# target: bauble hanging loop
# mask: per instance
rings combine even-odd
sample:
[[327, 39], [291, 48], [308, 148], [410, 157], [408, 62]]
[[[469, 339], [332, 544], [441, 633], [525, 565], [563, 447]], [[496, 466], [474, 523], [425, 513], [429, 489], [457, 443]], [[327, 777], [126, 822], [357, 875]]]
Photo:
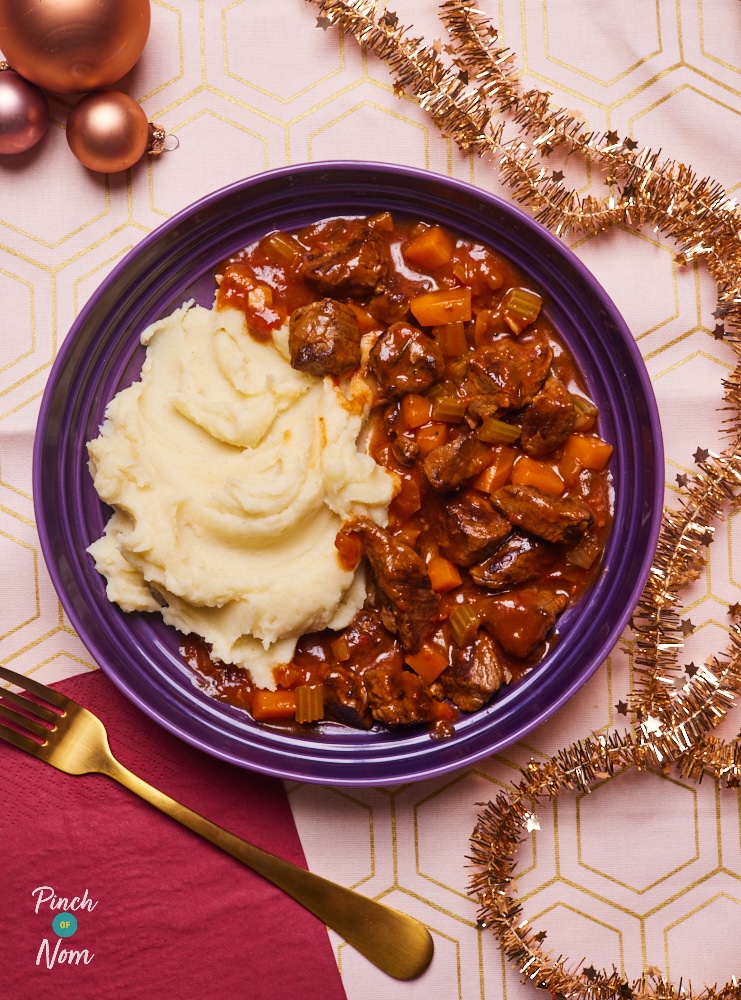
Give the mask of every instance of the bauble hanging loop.
[[123, 171], [134, 165], [147, 152], [155, 154], [164, 151], [166, 134], [161, 126], [148, 122], [146, 114], [138, 103], [125, 93], [113, 90], [104, 90], [87, 95], [70, 112], [66, 126], [66, 135], [71, 151], [82, 164], [92, 170], [103, 173], [113, 173]]
[[147, 41], [151, 18], [150, 0], [0, 0], [0, 51], [21, 76], [47, 90], [59, 93], [77, 93], [109, 86], [121, 79], [137, 62]]
[[24, 152], [36, 145], [46, 132], [49, 120], [49, 109], [46, 97], [38, 87], [19, 76], [5, 61], [0, 61], [0, 155], [15, 154]]

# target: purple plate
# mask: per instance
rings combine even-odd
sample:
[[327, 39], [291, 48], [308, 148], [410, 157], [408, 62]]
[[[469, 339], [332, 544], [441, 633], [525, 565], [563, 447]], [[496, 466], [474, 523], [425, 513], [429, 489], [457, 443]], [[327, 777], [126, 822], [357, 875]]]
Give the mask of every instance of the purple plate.
[[[169, 731], [218, 758], [275, 776], [324, 784], [383, 785], [440, 775], [500, 750], [525, 736], [566, 702], [605, 660], [630, 618], [646, 580], [660, 527], [664, 474], [660, 424], [654, 396], [641, 356], [625, 323], [597, 281], [559, 240], [511, 205], [469, 185], [422, 171], [385, 164], [330, 162], [289, 167], [252, 177], [213, 193], [179, 213], [142, 240], [110, 274], [80, 313], [54, 364], [42, 402], [34, 453], [34, 501], [43, 554], [64, 609], [94, 659], [126, 696]], [[178, 654], [178, 635], [152, 615], [123, 613], [106, 599], [104, 582], [85, 550], [102, 532], [110, 512], [97, 498], [87, 467], [86, 442], [97, 435], [108, 400], [138, 377], [143, 355], [138, 338], [145, 327], [191, 298], [209, 306], [213, 299], [215, 266], [227, 255], [274, 229], [294, 228], [329, 216], [376, 213], [384, 210], [441, 224], [500, 251], [548, 292], [547, 314], [574, 354], [601, 414], [601, 434], [614, 444], [615, 520], [600, 576], [589, 593], [559, 619], [560, 641], [546, 659], [517, 683], [503, 689], [489, 706], [460, 720], [449, 740], [433, 740], [424, 728], [364, 733], [330, 726], [315, 736], [292, 735], [258, 726], [244, 712], [202, 694]]]

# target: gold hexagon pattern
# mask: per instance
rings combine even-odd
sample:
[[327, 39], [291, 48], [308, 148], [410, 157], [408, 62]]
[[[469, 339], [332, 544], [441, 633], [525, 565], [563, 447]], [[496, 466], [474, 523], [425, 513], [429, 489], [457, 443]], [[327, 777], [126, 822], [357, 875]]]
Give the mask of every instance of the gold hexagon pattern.
[[[258, 172], [304, 161], [370, 159], [406, 164], [465, 180], [512, 199], [494, 163], [459, 151], [410, 96], [397, 94], [387, 65], [323, 20], [311, 0], [153, 0], [151, 35], [142, 59], [121, 84], [170, 135], [169, 150], [118, 175], [94, 175], [70, 156], [63, 130], [74, 97], [51, 99], [51, 128], [38, 148], [16, 156], [0, 156], [0, 442], [0, 661], [47, 682], [95, 667], [60, 608], [43, 563], [34, 522], [31, 463], [35, 422], [49, 369], [77, 314], [105, 275], [154, 227], [211, 190]], [[722, 983], [734, 975], [741, 913], [741, 797], [733, 791], [637, 771], [603, 779], [590, 795], [565, 795], [536, 807], [537, 827], [524, 836], [515, 874], [524, 917], [537, 925], [549, 950], [633, 977], [652, 966], [677, 980]], [[468, 896], [468, 842], [481, 806], [519, 779], [520, 769], [591, 733], [629, 728], [627, 701], [634, 684], [635, 636], [628, 628], [621, 643], [572, 701], [519, 744], [460, 770], [399, 787], [343, 789], [292, 784], [288, 795], [311, 869], [420, 917], [431, 929], [437, 950], [425, 978], [406, 985], [389, 980], [330, 934], [349, 1000], [423, 997], [427, 1000], [527, 1000], [540, 994], [507, 963], [490, 932], [478, 929], [476, 903]], [[499, 29], [526, 86], [550, 91], [554, 105], [568, 109], [597, 132], [612, 130], [716, 179], [731, 193], [741, 187], [741, 4], [736, 0], [666, 0], [628, 5], [616, 0], [483, 0], [478, 6]], [[680, 478], [696, 469], [698, 450], [724, 447], [720, 405], [723, 383], [736, 362], [715, 309], [714, 283], [700, 265], [680, 266], [664, 237], [646, 228], [567, 237], [574, 251], [603, 284], [627, 320], [653, 382], [664, 429], [667, 505], [676, 504]], [[741, 599], [741, 526], [738, 513], [714, 527], [706, 567], [684, 594], [685, 644], [679, 655], [678, 685], [726, 642], [729, 605]], [[378, 1], [378, 14], [392, 15], [448, 58], [446, 36], [434, 4], [417, 0]], [[612, 184], [590, 164], [553, 162], [581, 191], [604, 195]], [[718, 733], [734, 740], [741, 724], [733, 712]]]

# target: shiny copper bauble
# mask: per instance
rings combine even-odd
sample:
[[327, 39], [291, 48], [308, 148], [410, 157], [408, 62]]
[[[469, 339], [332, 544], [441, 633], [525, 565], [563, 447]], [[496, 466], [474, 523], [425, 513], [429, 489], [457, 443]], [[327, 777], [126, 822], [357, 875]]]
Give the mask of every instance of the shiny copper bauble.
[[49, 114], [48, 102], [43, 92], [11, 70], [2, 70], [0, 74], [0, 154], [15, 154], [24, 152], [34, 146], [44, 135], [48, 126]]
[[104, 90], [87, 95], [70, 112], [66, 126], [67, 141], [73, 153], [82, 164], [92, 170], [104, 173], [112, 173], [126, 170], [138, 161], [147, 150], [149, 143], [149, 124], [145, 113], [138, 103], [126, 94], [118, 91]]
[[61, 93], [81, 92], [111, 85], [131, 69], [142, 53], [148, 36], [151, 16], [150, 0], [0, 0], [0, 48], [5, 58], [21, 76], [50, 91]]

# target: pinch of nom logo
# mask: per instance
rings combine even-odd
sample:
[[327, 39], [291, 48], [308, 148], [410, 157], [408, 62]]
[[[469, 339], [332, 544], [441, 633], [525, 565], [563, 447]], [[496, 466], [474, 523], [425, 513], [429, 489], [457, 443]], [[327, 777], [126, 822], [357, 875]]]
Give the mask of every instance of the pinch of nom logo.
[[48, 937], [42, 939], [36, 958], [36, 965], [40, 966], [45, 962], [46, 968], [51, 969], [58, 965], [88, 965], [95, 956], [86, 949], [63, 948], [64, 942], [75, 934], [79, 925], [75, 912], [85, 911], [90, 912], [99, 904], [89, 897], [87, 887], [82, 895], [69, 898], [57, 896], [52, 887], [44, 885], [34, 889], [31, 894], [35, 897], [35, 913], [39, 914], [43, 907], [48, 907], [48, 911], [55, 914], [51, 921], [51, 928], [56, 937], [53, 947]]

